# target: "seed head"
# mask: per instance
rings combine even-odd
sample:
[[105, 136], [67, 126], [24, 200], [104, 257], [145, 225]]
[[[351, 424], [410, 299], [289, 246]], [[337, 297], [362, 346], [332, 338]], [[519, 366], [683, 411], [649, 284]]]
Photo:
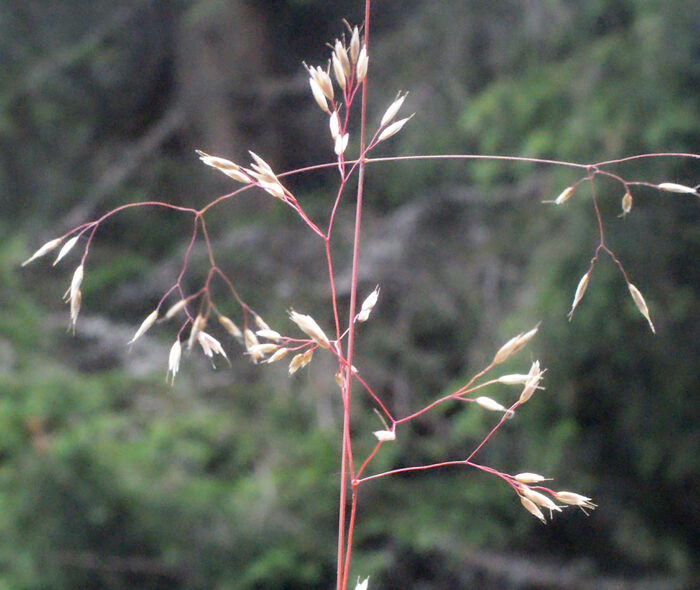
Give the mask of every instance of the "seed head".
[[268, 358], [265, 362], [269, 364], [277, 361], [285, 357], [288, 352], [288, 348], [284, 347], [281, 347]]
[[368, 318], [373, 308], [377, 302], [380, 289], [378, 284], [373, 291], [366, 298], [362, 303], [360, 312], [357, 314], [356, 319], [357, 322], [365, 322]]
[[694, 188], [679, 184], [666, 182], [660, 184], [656, 187], [663, 191], [683, 194], [691, 194], [698, 195], [698, 191]]
[[228, 358], [220, 342], [209, 334], [203, 331], [199, 331], [197, 334], [197, 339], [204, 353], [208, 358], [213, 359], [214, 355], [218, 354], [224, 357], [228, 362]]
[[525, 508], [529, 512], [535, 516], [544, 524], [548, 523], [547, 522], [542, 512], [538, 507], [533, 501], [526, 497], [521, 495], [520, 498], [522, 504]]
[[628, 189], [624, 195], [621, 202], [622, 212], [619, 217], [623, 218], [630, 213], [633, 203], [632, 196]]
[[415, 114], [410, 115], [410, 116], [395, 122], [390, 125], [383, 130], [378, 137], [377, 142], [378, 143], [387, 139], [399, 132], [402, 128]]
[[330, 348], [330, 341], [314, 319], [311, 316], [298, 313], [293, 310], [290, 310], [289, 315], [290, 319], [305, 333], [310, 337], [320, 346], [327, 349]]
[[588, 515], [586, 509], [592, 510], [596, 508], [596, 504], [592, 503], [592, 499], [576, 493], [565, 491], [559, 491], [554, 494], [555, 499], [566, 504], [580, 507], [583, 512]]
[[46, 243], [42, 246], [28, 259], [23, 262], [21, 266], [23, 267], [31, 262], [36, 259], [43, 256], [54, 249], [62, 242], [62, 238], [56, 238]]
[[203, 330], [206, 325], [206, 319], [200, 312], [195, 318], [192, 323], [192, 325], [187, 345], [187, 349], [190, 350], [194, 344], [197, 338], [200, 331]]
[[326, 98], [320, 86], [314, 77], [310, 77], [309, 82], [312, 92], [312, 94], [319, 107], [326, 113], [330, 114]]
[[554, 503], [550, 498], [541, 493], [531, 489], [531, 488], [524, 484], [520, 486], [521, 494], [531, 500], [536, 505], [550, 510], [550, 516], [553, 511], [557, 511], [561, 512], [561, 508]]
[[530, 342], [529, 341], [536, 335], [539, 325], [525, 333], [522, 333], [514, 337], [501, 347], [496, 354], [492, 362], [494, 364], [499, 364], [503, 362], [513, 354], [517, 352]]
[[255, 334], [249, 329], [245, 329], [244, 334], [244, 339], [246, 347], [248, 348], [260, 344]]
[[329, 125], [331, 136], [334, 140], [338, 137], [340, 132], [340, 128], [338, 112], [334, 111], [331, 115], [329, 119]]
[[277, 332], [268, 328], [266, 329], [257, 330], [256, 335], [263, 338], [274, 341], [278, 341], [281, 339], [281, 335]]
[[356, 67], [356, 78], [358, 85], [362, 82], [366, 76], [368, 68], [368, 55], [364, 44], [361, 49], [357, 58]]
[[335, 139], [334, 152], [339, 156], [344, 153], [347, 147], [349, 139], [349, 134], [345, 134], [343, 135], [338, 135]]
[[[168, 375], [170, 376], [171, 386], [174, 382], [174, 378], [179, 370], [179, 366], [181, 357], [181, 345], [178, 337], [174, 343], [171, 348], [169, 353], [168, 366]], [[167, 382], [167, 376], [166, 379]]]
[[195, 150], [199, 156], [201, 161], [210, 166], [219, 170], [228, 176], [240, 182], [246, 183], [250, 183], [251, 179], [243, 172], [240, 166], [229, 160], [215, 156], [212, 156], [200, 150]]
[[632, 283], [628, 283], [628, 288], [633, 299], [638, 309], [648, 322], [652, 333], [655, 333], [655, 329], [653, 324], [650, 318], [649, 311], [646, 303], [640, 291]]
[[491, 398], [482, 396], [475, 399], [474, 401], [479, 405], [487, 410], [504, 412], [508, 410], [502, 405]]
[[580, 280], [576, 290], [571, 309], [568, 314], [569, 322], [572, 319], [574, 311], [587, 289], [589, 283], [591, 271], [589, 270]]
[[539, 361], [534, 361], [528, 374], [528, 378], [522, 391], [519, 398], [519, 403], [521, 404], [528, 401], [539, 387], [539, 383], [544, 372], [540, 370], [540, 365]]
[[396, 437], [395, 432], [390, 430], [380, 430], [373, 432], [373, 435], [381, 442], [395, 441]]
[[526, 383], [529, 379], [529, 375], [519, 374], [508, 374], [510, 375], [505, 375], [498, 378], [497, 381], [500, 383], [508, 385], [522, 385]]
[[384, 127], [392, 121], [398, 112], [402, 105], [407, 95], [407, 93], [402, 96], [398, 95], [392, 103], [387, 109], [382, 118], [380, 123], [380, 127]]
[[514, 479], [521, 483], [528, 484], [539, 483], [548, 479], [538, 474], [526, 472], [514, 475]]
[[181, 299], [169, 308], [166, 312], [164, 316], [164, 320], [169, 320], [178, 313], [186, 306], [187, 300], [185, 299]]
[[147, 316], [138, 329], [132, 338], [127, 344], [132, 344], [140, 337], [154, 324], [158, 317], [158, 310], [156, 309]]
[[360, 43], [359, 30], [357, 26], [355, 26], [352, 31], [351, 39], [350, 44], [350, 56], [353, 64], [357, 63], [360, 51]]
[[303, 353], [300, 353], [294, 356], [291, 361], [289, 367], [289, 375], [291, 376], [300, 369], [303, 368], [311, 362], [313, 355], [313, 350], [311, 349]]
[[69, 252], [75, 245], [79, 239], [79, 235], [76, 235], [65, 243], [59, 252], [59, 253], [52, 266], [56, 266], [61, 259], [66, 256]]
[[243, 334], [236, 324], [229, 318], [225, 316], [219, 315], [218, 319], [220, 323], [228, 333], [240, 342], [244, 342]]
[[267, 354], [276, 352], [279, 348], [279, 346], [273, 343], [261, 343], [259, 344], [250, 346], [247, 351], [250, 356], [256, 359], [261, 358]]
[[572, 186], [569, 186], [561, 192], [559, 196], [555, 200], [551, 201], [542, 201], [545, 203], [553, 203], [557, 205], [563, 204], [565, 202], [574, 194], [576, 187]]

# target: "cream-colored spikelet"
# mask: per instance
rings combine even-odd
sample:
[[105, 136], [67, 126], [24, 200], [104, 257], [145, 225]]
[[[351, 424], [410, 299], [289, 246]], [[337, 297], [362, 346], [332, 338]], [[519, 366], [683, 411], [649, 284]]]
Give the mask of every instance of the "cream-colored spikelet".
[[76, 269], [73, 274], [70, 287], [69, 288], [64, 295], [63, 298], [70, 306], [70, 320], [71, 318], [70, 328], [74, 332], [82, 300], [82, 294], [80, 288], [84, 274], [83, 265], [81, 264]]
[[253, 331], [247, 328], [244, 331], [244, 341], [247, 348], [260, 344], [259, 343], [258, 339]]
[[631, 194], [629, 190], [625, 192], [621, 202], [622, 213], [618, 216], [623, 218], [627, 216], [630, 212], [632, 208], [633, 204], [633, 199]]
[[23, 267], [27, 265], [31, 262], [41, 257], [55, 249], [63, 240], [63, 238], [56, 238], [46, 243], [33, 253], [31, 257], [24, 261], [21, 265]]
[[334, 150], [335, 154], [339, 156], [343, 154], [347, 147], [349, 139], [349, 134], [345, 133], [347, 134], [342, 135], [338, 135], [335, 139], [334, 146]]
[[591, 271], [589, 270], [580, 280], [577, 287], [572, 304], [571, 309], [568, 314], [569, 321], [571, 321], [575, 309], [585, 293], [587, 289], [590, 279]]
[[77, 242], [80, 236], [76, 235], [65, 243], [59, 252], [58, 256], [53, 263], [53, 266], [56, 266], [60, 260], [64, 257], [70, 252]]
[[262, 343], [250, 346], [247, 350], [248, 354], [254, 358], [257, 359], [263, 358], [265, 355], [276, 352], [280, 348], [279, 345], [272, 343]]
[[353, 64], [356, 64], [358, 60], [360, 51], [360, 41], [359, 30], [356, 25], [352, 30], [350, 45], [350, 57]]
[[329, 127], [331, 135], [334, 140], [339, 136], [340, 132], [340, 125], [338, 112], [334, 111], [331, 115], [329, 119]]
[[368, 70], [368, 55], [364, 44], [361, 49], [357, 58], [356, 69], [356, 80], [358, 84], [362, 82], [365, 78]]
[[500, 364], [527, 345], [537, 332], [539, 325], [525, 333], [522, 333], [512, 338], [498, 350], [491, 364]]
[[220, 342], [215, 338], [201, 329], [197, 334], [197, 340], [201, 347], [204, 353], [208, 358], [212, 359], [214, 355], [218, 354], [224, 357], [228, 362], [228, 358]]
[[187, 303], [187, 299], [181, 299], [170, 307], [166, 312], [164, 316], [164, 320], [168, 320], [175, 316], [178, 313], [184, 309]]
[[692, 187], [687, 186], [675, 183], [666, 182], [658, 185], [657, 186], [658, 189], [668, 192], [671, 192], [681, 194], [691, 194], [698, 195], [697, 189]]
[[655, 333], [655, 329], [650, 317], [649, 311], [646, 303], [644, 298], [641, 293], [633, 283], [628, 283], [628, 288], [633, 299], [638, 309], [648, 322], [652, 333]]
[[242, 331], [240, 329], [231, 319], [226, 316], [220, 315], [219, 314], [218, 319], [220, 323], [227, 332], [237, 340], [242, 343], [245, 342]]
[[277, 342], [277, 341], [281, 340], [282, 336], [278, 332], [268, 328], [269, 329], [263, 329], [256, 331], [256, 335], [263, 338]]
[[361, 306], [360, 312], [356, 316], [356, 322], [364, 322], [368, 319], [370, 314], [377, 302], [380, 290], [380, 286], [376, 286], [374, 290], [366, 297]]
[[528, 484], [541, 483], [539, 482], [545, 481], [552, 478], [546, 478], [541, 475], [529, 472], [524, 472], [514, 476], [514, 479], [521, 483]]
[[543, 203], [553, 203], [557, 205], [563, 204], [565, 202], [575, 193], [576, 187], [574, 186], [569, 186], [560, 193], [557, 198], [553, 200], [543, 201]]
[[529, 380], [530, 376], [526, 374], [508, 374], [510, 375], [505, 375], [498, 378], [497, 381], [500, 383], [508, 385], [524, 385]]
[[528, 374], [528, 378], [522, 391], [519, 398], [519, 403], [521, 404], [528, 401], [539, 387], [539, 383], [544, 373], [545, 372], [540, 370], [540, 365], [539, 361], [534, 361]]
[[194, 344], [197, 339], [199, 332], [205, 328], [207, 320], [200, 312], [195, 318], [192, 323], [191, 329], [187, 344], [187, 349], [191, 350]]
[[554, 503], [550, 498], [541, 493], [531, 489], [527, 485], [523, 484], [520, 487], [520, 492], [538, 506], [545, 508], [550, 510], [550, 518], [553, 511], [561, 512], [561, 508]]
[[168, 361], [168, 374], [166, 377], [166, 383], [169, 376], [171, 385], [174, 384], [175, 377], [179, 370], [179, 366], [181, 357], [181, 343], [178, 337], [170, 349]]
[[127, 344], [131, 345], [132, 344], [145, 333], [146, 333], [151, 326], [155, 323], [158, 318], [159, 313], [157, 309], [152, 312], [145, 318], [140, 326], [134, 335], [131, 339]]
[[398, 93], [396, 98], [387, 109], [384, 114], [382, 118], [380, 123], [380, 127], [384, 127], [390, 123], [394, 118], [398, 112], [408, 94], [408, 92], [402, 96]]
[[308, 315], [298, 313], [293, 310], [290, 310], [289, 315], [290, 319], [306, 334], [316, 342], [320, 346], [327, 349], [330, 348], [330, 341], [314, 319]]
[[285, 357], [289, 352], [288, 348], [284, 347], [280, 347], [277, 351], [272, 354], [265, 362], [269, 364], [276, 362], [281, 359]]
[[569, 505], [578, 506], [587, 515], [586, 509], [593, 510], [598, 506], [591, 501], [591, 498], [572, 492], [564, 491], [559, 491], [554, 494], [555, 499], [565, 504]]
[[528, 498], [522, 495], [519, 496], [519, 497], [522, 504], [528, 512], [537, 517], [544, 524], [548, 524], [542, 512], [534, 502]]
[[313, 356], [313, 350], [311, 349], [303, 353], [300, 353], [294, 356], [290, 362], [289, 367], [289, 374], [290, 376], [297, 372], [299, 369], [303, 368], [308, 365], [311, 361]]
[[210, 155], [200, 150], [195, 150], [202, 162], [220, 171], [233, 179], [246, 184], [252, 182], [251, 178], [245, 174], [240, 166], [229, 160], [219, 157]]
[[387, 442], [396, 440], [396, 435], [394, 431], [390, 430], [380, 430], [378, 431], [374, 431], [373, 434], [376, 437], [378, 441], [383, 442]]
[[415, 115], [413, 114], [409, 116], [393, 123], [388, 126], [382, 131], [377, 139], [377, 143], [385, 140], [391, 137], [400, 131], [405, 124]]
[[508, 410], [503, 405], [497, 402], [491, 398], [485, 396], [481, 396], [474, 400], [478, 405], [485, 409], [492, 411], [506, 412]]

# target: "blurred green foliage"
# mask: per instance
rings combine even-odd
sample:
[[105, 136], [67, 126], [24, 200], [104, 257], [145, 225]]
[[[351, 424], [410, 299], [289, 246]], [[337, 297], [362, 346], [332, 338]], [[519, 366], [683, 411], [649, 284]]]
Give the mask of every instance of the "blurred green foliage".
[[[191, 219], [158, 210], [126, 212], [101, 227], [87, 261], [83, 313], [75, 337], [66, 332], [68, 311], [59, 302], [76, 258], [55, 270], [44, 260], [19, 271], [18, 266], [39, 244], [122, 203], [156, 199], [194, 207], [230, 190], [230, 184], [197, 164], [194, 147], [244, 161], [249, 146], [280, 170], [329, 159], [326, 124], [308, 94], [300, 60], [319, 64], [343, 17], [357, 23], [363, 11], [357, 2], [294, 2], [136, 1], [0, 4], [0, 232], [0, 589], [157, 588], [330, 588], [334, 575], [340, 409], [330, 365], [320, 358], [292, 381], [281, 367], [252, 367], [227, 340], [234, 365], [213, 370], [194, 355], [186, 357], [173, 389], [163, 382], [173, 326], [160, 326], [130, 352], [123, 345], [180, 271]], [[353, 569], [377, 588], [554, 588], [574, 568], [582, 582], [660, 580], [660, 588], [691, 587], [698, 556], [698, 369], [700, 365], [698, 300], [700, 228], [697, 199], [634, 188], [632, 214], [619, 220], [621, 188], [610, 181], [596, 183], [608, 243], [646, 297], [659, 332], [653, 338], [631, 302], [620, 273], [610, 260], [601, 259], [571, 324], [565, 320], [577, 281], [587, 269], [599, 234], [584, 187], [561, 208], [541, 206], [579, 178], [574, 172], [527, 164], [426, 162], [369, 167], [364, 290], [383, 284], [377, 311], [361, 330], [357, 364], [382, 398], [401, 416], [465, 382], [507, 338], [542, 319], [538, 340], [503, 370], [521, 372], [536, 357], [548, 368], [545, 386], [476, 458], [505, 472], [533, 471], [556, 477], [555, 486], [591, 495], [601, 507], [588, 519], [570, 510], [545, 528], [525, 513], [503, 482], [476, 472], [451, 469], [374, 481], [361, 489]], [[377, 3], [370, 74], [370, 121], [376, 121], [399, 87], [412, 91], [404, 109], [419, 114], [380, 153], [494, 153], [588, 162], [652, 151], [699, 151], [700, 15], [691, 2], [626, 0], [521, 3], [515, 0], [415, 2]], [[286, 329], [285, 310], [293, 305], [329, 323], [320, 246], [303, 233], [292, 215], [255, 196], [224, 204], [208, 221], [218, 259], [245, 297], [275, 328]], [[493, 424], [493, 415], [456, 405], [442, 408], [399, 430], [398, 443], [383, 448], [372, 470], [464, 457]], [[697, 160], [660, 158], [622, 165], [614, 170], [632, 181], [697, 183]], [[315, 218], [325, 218], [334, 177], [314, 173], [290, 182]], [[357, 456], [370, 452], [377, 421], [367, 400], [357, 394]], [[206, 272], [204, 252], [196, 246], [186, 283], [194, 290]], [[342, 276], [348, 263], [346, 230], [338, 230], [337, 269]], [[542, 578], [521, 574], [531, 559]], [[341, 225], [352, 218], [351, 203], [339, 212]], [[504, 387], [491, 394], [501, 400], [511, 393]]]

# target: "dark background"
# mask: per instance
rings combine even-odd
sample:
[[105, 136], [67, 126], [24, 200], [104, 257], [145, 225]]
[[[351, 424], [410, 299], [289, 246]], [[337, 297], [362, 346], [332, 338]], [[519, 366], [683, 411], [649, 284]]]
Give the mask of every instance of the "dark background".
[[[159, 589], [330, 588], [334, 580], [340, 413], [331, 361], [321, 356], [291, 381], [284, 366], [254, 367], [221, 332], [233, 366], [212, 368], [196, 355], [186, 356], [173, 389], [163, 382], [176, 326], [160, 324], [130, 350], [124, 344], [177, 276], [191, 227], [190, 219], [160, 210], [125, 212], [100, 228], [86, 265], [82, 310], [75, 337], [67, 332], [68, 310], [59, 302], [79, 255], [79, 247], [56, 269], [47, 258], [20, 270], [19, 263], [44, 242], [123, 203], [154, 199], [198, 208], [235, 185], [196, 159], [195, 147], [245, 163], [252, 148], [280, 171], [332, 159], [326, 119], [312, 100], [302, 63], [326, 63], [329, 42], [364, 14], [360, 1], [0, 1], [0, 494], [0, 589]], [[601, 506], [588, 517], [571, 508], [545, 527], [525, 512], [504, 483], [471, 470], [449, 469], [373, 482], [361, 489], [353, 575], [371, 576], [370, 589], [693, 588], [700, 519], [698, 485], [699, 199], [637, 188], [631, 215], [620, 220], [621, 186], [597, 180], [607, 241], [647, 299], [658, 333], [653, 337], [610, 259], [601, 260], [571, 324], [566, 318], [574, 292], [599, 240], [588, 189], [558, 207], [540, 205], [580, 178], [570, 169], [509, 163], [455, 162], [372, 165], [368, 173], [360, 292], [382, 285], [380, 303], [359, 336], [357, 365], [389, 406], [402, 416], [462, 384], [512, 335], [543, 321], [536, 341], [503, 370], [522, 373], [536, 357], [548, 368], [545, 386], [477, 457], [481, 462], [510, 473], [533, 471], [557, 478], [552, 487], [588, 494]], [[682, 0], [506, 1], [375, 2], [370, 53], [370, 121], [373, 126], [399, 89], [411, 91], [403, 110], [417, 117], [375, 154], [486, 153], [594, 162], [642, 152], [700, 152], [700, 18], [696, 3]], [[218, 259], [246, 299], [274, 328], [289, 332], [285, 311], [292, 306], [331, 326], [321, 243], [272, 198], [251, 193], [221, 206], [208, 220]], [[493, 414], [452, 407], [432, 413], [400, 431], [397, 443], [383, 448], [376, 469], [465, 457], [493, 423]], [[697, 160], [660, 157], [613, 168], [628, 180], [698, 184]], [[324, 220], [334, 193], [334, 175], [314, 173], [288, 183], [313, 217]], [[336, 256], [342, 307], [346, 310], [352, 197], [340, 211]], [[361, 394], [355, 396], [357, 455], [372, 449], [371, 431], [380, 427]], [[186, 285], [196, 290], [208, 270], [204, 252], [198, 243]], [[221, 290], [218, 301], [233, 316], [236, 309]]]

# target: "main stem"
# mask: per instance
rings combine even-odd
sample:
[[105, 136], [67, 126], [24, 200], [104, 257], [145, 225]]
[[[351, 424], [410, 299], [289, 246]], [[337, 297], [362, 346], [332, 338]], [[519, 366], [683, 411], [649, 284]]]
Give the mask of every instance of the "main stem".
[[[337, 562], [337, 577], [336, 586], [337, 590], [346, 590], [351, 556], [351, 546], [357, 497], [355, 484], [352, 488], [352, 511], [353, 517], [346, 530], [346, 508], [348, 481], [348, 473], [352, 471], [351, 459], [350, 418], [351, 387], [353, 378], [352, 367], [354, 345], [356, 305], [363, 196], [365, 169], [366, 125], [367, 85], [366, 76], [362, 83], [360, 136], [360, 160], [358, 168], [358, 178], [353, 246], [353, 256], [351, 278], [349, 316], [348, 322], [349, 328], [347, 350], [347, 361], [343, 395], [343, 434], [341, 460], [341, 475], [339, 501], [338, 549]], [[369, 52], [370, 0], [365, 0], [364, 37], [365, 49]], [[342, 556], [347, 532], [348, 547], [346, 557]]]

